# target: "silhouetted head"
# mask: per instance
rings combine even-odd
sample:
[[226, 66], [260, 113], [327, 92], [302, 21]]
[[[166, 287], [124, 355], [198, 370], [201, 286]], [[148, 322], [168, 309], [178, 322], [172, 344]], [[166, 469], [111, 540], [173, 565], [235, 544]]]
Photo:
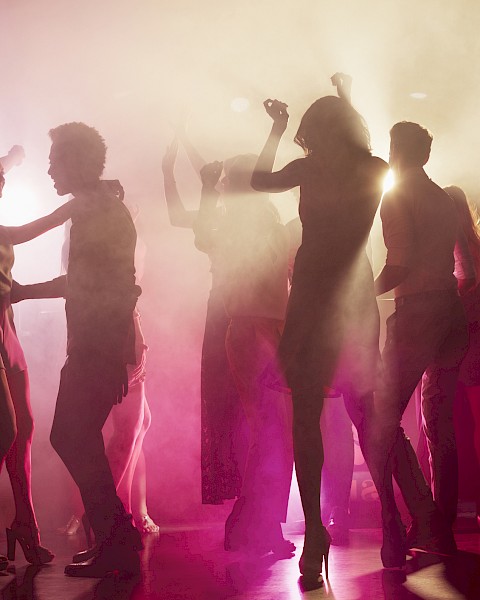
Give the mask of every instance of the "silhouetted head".
[[73, 122], [58, 126], [49, 132], [52, 143], [50, 154], [50, 167], [48, 171], [53, 180], [58, 194], [63, 195], [80, 191], [97, 183], [102, 175], [105, 163], [106, 153], [106, 143], [97, 130], [82, 123]]
[[241, 154], [233, 157], [224, 161], [224, 168], [225, 176], [222, 180], [224, 190], [229, 193], [238, 194], [252, 193], [253, 189], [250, 184], [253, 171], [259, 156], [252, 154]]
[[370, 153], [370, 139], [368, 129], [365, 122], [361, 116], [346, 100], [333, 96], [326, 96], [315, 101], [308, 109], [303, 116], [294, 141], [301, 146], [307, 155], [320, 155], [324, 157], [330, 156], [332, 158], [361, 153]]
[[395, 169], [413, 167], [423, 167], [429, 159], [433, 135], [425, 128], [416, 123], [404, 121], [395, 124], [390, 131], [390, 166]]

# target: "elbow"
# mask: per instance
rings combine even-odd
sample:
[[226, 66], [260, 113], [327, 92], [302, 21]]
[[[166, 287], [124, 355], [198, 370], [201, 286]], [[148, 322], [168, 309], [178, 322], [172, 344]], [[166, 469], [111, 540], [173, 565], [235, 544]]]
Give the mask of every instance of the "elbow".
[[250, 183], [251, 187], [256, 191], [265, 191], [262, 180], [262, 173], [258, 172], [254, 172], [252, 175]]

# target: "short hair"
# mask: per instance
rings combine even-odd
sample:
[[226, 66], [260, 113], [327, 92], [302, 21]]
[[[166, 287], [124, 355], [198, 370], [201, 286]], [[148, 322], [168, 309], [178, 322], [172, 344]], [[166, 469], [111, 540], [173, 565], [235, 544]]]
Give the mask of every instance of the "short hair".
[[429, 158], [433, 136], [429, 130], [416, 123], [406, 121], [402, 121], [395, 124], [390, 131], [391, 142], [395, 149], [405, 161], [412, 165], [419, 166], [425, 165]]
[[96, 129], [81, 122], [70, 122], [59, 126], [50, 130], [49, 134], [53, 144], [60, 146], [64, 146], [67, 152], [72, 152], [78, 161], [79, 168], [87, 180], [99, 179], [103, 172], [105, 164], [107, 147], [103, 138]]
[[367, 153], [371, 152], [369, 131], [364, 119], [353, 107], [349, 102], [344, 99], [333, 96], [326, 96], [316, 100], [307, 110], [303, 116], [294, 141], [303, 148], [306, 154], [318, 154], [338, 156], [346, 151], [350, 154]]

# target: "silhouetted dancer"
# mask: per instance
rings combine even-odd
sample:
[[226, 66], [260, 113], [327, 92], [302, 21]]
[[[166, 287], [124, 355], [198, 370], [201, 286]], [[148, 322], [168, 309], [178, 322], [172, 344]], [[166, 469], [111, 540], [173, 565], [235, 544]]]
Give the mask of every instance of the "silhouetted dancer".
[[117, 495], [111, 470], [105, 453], [102, 428], [113, 406], [127, 394], [127, 364], [135, 364], [133, 313], [140, 290], [135, 284], [134, 258], [136, 233], [130, 213], [110, 185], [100, 180], [104, 167], [106, 147], [103, 139], [96, 130], [81, 123], [67, 123], [49, 131], [52, 142], [49, 173], [59, 195], [74, 194], [74, 201], [67, 275], [46, 283], [20, 287], [20, 298], [56, 297], [64, 295], [66, 302], [67, 336], [67, 359], [62, 371], [51, 437], [52, 445], [61, 457], [79, 488], [87, 515], [97, 541], [93, 557], [87, 562], [70, 564], [64, 570], [70, 576], [102, 577], [113, 571], [136, 575], [141, 568], [137, 551], [142, 548], [140, 536]]
[[[0, 227], [0, 468], [5, 460], [12, 488], [15, 510], [14, 520], [6, 532], [8, 545], [7, 552], [9, 560], [14, 560], [16, 541], [20, 544], [27, 561], [36, 565], [48, 563], [54, 558], [54, 554], [41, 545], [39, 531], [32, 500], [31, 479], [31, 444], [33, 436], [33, 418], [30, 402], [30, 391], [27, 364], [15, 329], [10, 294], [12, 286], [12, 276], [11, 271], [14, 261], [13, 246], [28, 241], [61, 224], [71, 216], [72, 204], [68, 202], [49, 215], [33, 222], [19, 227]], [[7, 156], [0, 158], [0, 198], [2, 194], [4, 181], [3, 172], [22, 162], [24, 155], [23, 148], [15, 145]], [[5, 557], [0, 557], [0, 569], [6, 567], [7, 563]]]
[[[429, 487], [426, 483], [409, 440], [401, 427], [401, 420], [410, 398], [425, 371], [430, 381], [423, 400], [423, 414], [429, 434], [441, 450], [436, 456], [433, 471], [434, 477], [442, 478], [456, 498], [457, 464], [452, 408], [459, 368], [468, 344], [466, 320], [454, 275], [454, 248], [460, 233], [458, 214], [452, 199], [427, 176], [423, 168], [430, 156], [432, 135], [417, 123], [400, 122], [391, 129], [390, 164], [396, 179], [395, 187], [384, 196], [381, 209], [383, 232], [387, 253], [386, 264], [374, 284], [377, 295], [395, 289], [395, 312], [387, 320], [387, 336], [382, 356], [384, 371], [383, 384], [376, 397], [374, 418], [367, 436], [370, 449], [370, 470], [381, 500], [383, 531], [382, 561], [386, 568], [400, 568], [405, 565], [407, 548], [414, 548], [441, 554], [450, 554], [457, 550], [451, 528], [457, 509], [451, 504], [448, 515], [443, 515], [435, 504]], [[392, 480], [392, 470], [413, 519], [407, 535], [395, 502]]]
[[249, 446], [240, 495], [236, 501], [225, 525], [225, 550], [247, 550], [262, 554], [272, 551], [280, 556], [290, 556], [296, 547], [283, 537], [281, 526], [286, 516], [293, 463], [289, 404], [290, 400], [283, 392], [269, 389], [262, 385], [260, 378], [266, 367], [275, 357], [284, 321], [288, 289], [288, 237], [276, 211], [266, 195], [254, 192], [249, 184], [256, 159], [256, 155], [241, 155], [233, 158], [225, 164], [225, 171], [223, 201], [226, 208], [224, 217], [219, 218], [216, 205], [219, 194], [215, 189], [221, 175], [223, 164], [218, 162], [207, 165], [201, 171], [203, 187], [199, 216], [195, 226], [195, 242], [198, 248], [215, 256], [223, 302], [229, 321], [225, 344], [229, 363], [239, 394], [249, 429]]
[[[229, 321], [223, 301], [217, 257], [210, 252], [212, 283], [208, 299], [201, 360], [201, 495], [203, 504], [223, 504], [224, 500], [232, 499], [239, 495], [241, 487], [241, 474], [244, 464], [244, 446], [241, 434], [244, 424], [240, 399], [228, 363], [225, 347], [225, 339]], [[170, 222], [175, 227], [192, 228], [198, 216], [198, 210], [186, 210], [177, 188], [174, 173], [174, 169], [178, 148], [177, 137], [167, 149], [162, 162], [165, 195]], [[178, 134], [192, 166], [199, 176], [205, 161], [191, 143], [184, 130], [179, 130]]]
[[366, 243], [380, 199], [387, 167], [383, 160], [371, 156], [368, 130], [362, 118], [345, 98], [326, 96], [315, 101], [302, 118], [295, 140], [305, 152], [305, 157], [293, 161], [279, 171], [271, 173], [280, 138], [288, 125], [287, 105], [274, 99], [264, 103], [267, 112], [273, 119], [273, 126], [252, 177], [252, 186], [259, 191], [280, 192], [300, 185], [300, 203], [299, 212], [303, 227], [302, 243], [296, 257], [285, 328], [279, 348], [279, 359], [292, 392], [294, 417], [293, 437], [296, 470], [306, 527], [304, 548], [299, 564], [306, 585], [321, 585], [322, 564], [325, 559], [325, 574], [328, 578], [328, 557], [330, 537], [320, 518], [320, 487], [323, 458], [322, 437], [319, 424], [326, 386], [331, 387], [342, 393], [352, 418], [360, 422], [353, 408], [371, 404], [379, 357], [379, 317], [373, 286], [373, 276], [366, 252]]

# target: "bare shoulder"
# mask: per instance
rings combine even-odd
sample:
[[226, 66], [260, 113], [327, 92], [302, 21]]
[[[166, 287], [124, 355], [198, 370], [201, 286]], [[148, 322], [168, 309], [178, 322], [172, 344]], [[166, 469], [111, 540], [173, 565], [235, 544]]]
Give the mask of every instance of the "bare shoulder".
[[389, 170], [389, 166], [387, 162], [380, 158], [375, 156], [371, 156], [368, 162], [368, 168], [371, 170], [372, 174], [377, 174], [380, 176], [385, 176]]

